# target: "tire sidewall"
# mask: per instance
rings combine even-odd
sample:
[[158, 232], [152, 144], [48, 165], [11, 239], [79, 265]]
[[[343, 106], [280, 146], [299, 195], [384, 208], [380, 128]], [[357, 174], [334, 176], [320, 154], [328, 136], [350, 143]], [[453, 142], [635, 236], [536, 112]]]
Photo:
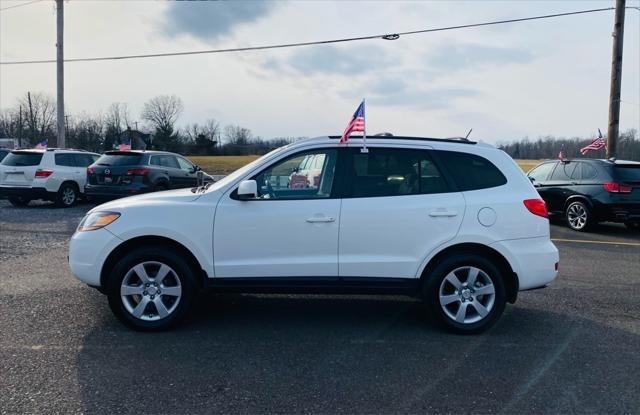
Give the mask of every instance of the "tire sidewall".
[[[113, 268], [106, 283], [108, 299], [110, 307], [118, 319], [127, 326], [136, 330], [145, 331], [159, 331], [169, 329], [179, 322], [188, 312], [192, 304], [196, 288], [196, 283], [193, 271], [183, 257], [167, 248], [158, 246], [152, 246], [138, 249], [124, 256]], [[120, 291], [122, 282], [128, 271], [134, 266], [144, 261], [156, 261], [164, 263], [172, 268], [179, 277], [182, 290], [180, 301], [174, 311], [168, 316], [163, 319], [155, 321], [146, 321], [138, 319], [129, 313], [122, 302]]]
[[[474, 334], [483, 332], [493, 326], [501, 316], [506, 306], [506, 291], [504, 277], [498, 268], [489, 260], [477, 254], [457, 254], [446, 259], [436, 266], [427, 278], [423, 285], [423, 298], [426, 303], [435, 322], [452, 332], [460, 334]], [[468, 324], [458, 323], [446, 315], [440, 304], [439, 295], [440, 286], [445, 277], [452, 271], [463, 266], [472, 266], [478, 268], [488, 275], [493, 283], [495, 291], [494, 306], [486, 317], [477, 322]]]
[[[72, 207], [78, 202], [79, 192], [77, 188], [74, 184], [68, 183], [63, 183], [59, 189], [56, 199], [56, 204], [61, 207]], [[70, 188], [74, 193], [74, 198], [73, 202], [69, 204], [65, 204], [63, 200], [63, 196], [65, 189], [67, 189]]]
[[[567, 207], [565, 213], [565, 222], [569, 228], [575, 231], [581, 232], [587, 230], [591, 226], [592, 218], [591, 212], [588, 205], [581, 201], [572, 201]], [[569, 211], [570, 207], [577, 204], [581, 205], [585, 210], [587, 218], [584, 226], [579, 229], [572, 226], [569, 220]]]

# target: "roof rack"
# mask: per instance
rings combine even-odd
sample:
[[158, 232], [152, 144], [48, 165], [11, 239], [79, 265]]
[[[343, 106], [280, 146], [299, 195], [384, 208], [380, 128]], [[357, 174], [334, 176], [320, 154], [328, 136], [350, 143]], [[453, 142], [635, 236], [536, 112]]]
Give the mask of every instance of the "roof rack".
[[[428, 137], [420, 137], [398, 136], [394, 136], [389, 133], [382, 133], [386, 135], [378, 134], [371, 136], [367, 136], [367, 140], [385, 139], [402, 140], [426, 141], [445, 142], [450, 142], [466, 144], [477, 144], [477, 142], [469, 140], [463, 137], [440, 138]], [[329, 136], [330, 139], [340, 139], [340, 136]], [[359, 136], [355, 136], [352, 138], [362, 138]]]

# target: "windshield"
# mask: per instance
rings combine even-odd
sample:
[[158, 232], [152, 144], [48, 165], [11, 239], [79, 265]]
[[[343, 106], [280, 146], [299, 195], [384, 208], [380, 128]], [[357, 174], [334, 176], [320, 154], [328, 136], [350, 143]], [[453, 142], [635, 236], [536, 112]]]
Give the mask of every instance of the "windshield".
[[267, 158], [272, 156], [277, 153], [280, 152], [288, 147], [288, 145], [286, 146], [280, 147], [266, 154], [250, 163], [246, 165], [226, 176], [220, 180], [210, 185], [207, 189], [209, 191], [213, 191], [217, 190], [234, 181], [246, 174], [254, 168], [260, 164]]
[[122, 153], [120, 154], [106, 154], [101, 156], [96, 162], [97, 165], [106, 166], [128, 166], [140, 164], [141, 159], [141, 155], [134, 153]]
[[7, 166], [35, 166], [39, 165], [44, 153], [39, 152], [11, 152], [4, 158], [0, 164]]

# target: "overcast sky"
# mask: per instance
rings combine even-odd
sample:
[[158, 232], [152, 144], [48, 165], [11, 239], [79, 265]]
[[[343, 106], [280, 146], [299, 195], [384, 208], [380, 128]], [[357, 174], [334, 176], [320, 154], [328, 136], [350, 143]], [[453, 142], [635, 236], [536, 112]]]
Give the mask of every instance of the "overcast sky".
[[[178, 123], [204, 122], [207, 118], [242, 125], [261, 137], [339, 135], [363, 96], [367, 99], [367, 133], [388, 131], [398, 135], [459, 136], [474, 128], [473, 137], [493, 142], [551, 134], [558, 136], [587, 136], [607, 126], [613, 11], [593, 14], [402, 37], [397, 41], [372, 40], [342, 44], [227, 54], [184, 56], [118, 61], [69, 63], [65, 67], [65, 98], [68, 113], [104, 111], [112, 102], [127, 102], [136, 121], [145, 100], [159, 94], [176, 94], [183, 100], [185, 109]], [[219, 2], [99, 1], [65, 1], [65, 57], [70, 58], [168, 52], [297, 42], [395, 32], [613, 6], [615, 1], [513, 1], [347, 2], [343, 1]], [[47, 0], [0, 12], [0, 61], [55, 58], [55, 2]], [[640, 127], [640, 11], [626, 11], [621, 118], [621, 129]], [[0, 66], [0, 108], [11, 107], [26, 90], [45, 92], [55, 96], [55, 64]], [[0, 8], [16, 5], [17, 1], [0, 0]], [[628, 6], [640, 6], [640, 0], [628, 0]]]

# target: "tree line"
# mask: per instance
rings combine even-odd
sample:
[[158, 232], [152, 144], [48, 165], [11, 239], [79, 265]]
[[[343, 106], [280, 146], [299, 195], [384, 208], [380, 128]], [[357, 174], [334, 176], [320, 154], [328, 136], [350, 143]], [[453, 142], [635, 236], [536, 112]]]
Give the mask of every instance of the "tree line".
[[[606, 153], [604, 149], [589, 152], [584, 156], [580, 154], [580, 149], [592, 142], [595, 137], [585, 138], [578, 137], [568, 138], [557, 138], [553, 136], [546, 136], [533, 140], [526, 138], [508, 143], [499, 144], [499, 148], [505, 151], [514, 159], [546, 159], [557, 158], [561, 150], [565, 158], [576, 158], [580, 157], [589, 158], [604, 158]], [[620, 133], [617, 152], [617, 158], [622, 159], [640, 161], [640, 140], [638, 137], [638, 131], [634, 129], [630, 129]]]
[[[237, 155], [262, 154], [303, 137], [283, 137], [268, 139], [254, 136], [250, 130], [238, 125], [227, 125], [223, 127], [212, 117], [201, 123], [192, 123], [179, 128], [177, 122], [184, 109], [183, 101], [175, 95], [161, 95], [152, 98], [145, 103], [139, 117], [141, 125], [134, 121], [126, 103], [113, 103], [104, 111], [97, 114], [79, 113], [68, 116], [65, 123], [67, 146], [97, 152], [102, 152], [116, 148], [127, 129], [139, 130], [151, 136], [149, 149], [165, 150], [190, 155]], [[20, 138], [22, 147], [29, 148], [46, 139], [51, 147], [56, 146], [56, 107], [54, 98], [43, 93], [31, 93], [27, 92], [10, 108], [0, 109], [0, 138]], [[514, 159], [541, 159], [556, 158], [562, 149], [565, 158], [583, 157], [578, 150], [591, 142], [593, 137], [556, 138], [552, 135], [533, 139], [525, 138], [498, 145]], [[618, 159], [640, 160], [640, 143], [637, 130], [631, 129], [621, 133], [618, 148]], [[584, 157], [604, 158], [604, 150], [590, 152]]]
[[[253, 135], [252, 130], [236, 125], [227, 125], [222, 127], [217, 120], [210, 118], [203, 123], [193, 123], [177, 128], [177, 122], [184, 109], [183, 101], [175, 95], [161, 95], [150, 99], [145, 103], [139, 116], [140, 124], [134, 120], [126, 103], [117, 102], [110, 105], [105, 111], [95, 114], [82, 112], [66, 116], [65, 133], [67, 147], [82, 149], [97, 152], [101, 152], [114, 149], [121, 143], [128, 129], [137, 130], [150, 136], [147, 142], [147, 149], [170, 151], [190, 155], [237, 155], [262, 154], [303, 137], [283, 137], [267, 139]], [[24, 96], [20, 97], [12, 108], [0, 109], [0, 138], [10, 138], [19, 139], [21, 148], [30, 148], [47, 139], [49, 147], [55, 147], [57, 139], [56, 110], [55, 100], [48, 94], [27, 92]]]

